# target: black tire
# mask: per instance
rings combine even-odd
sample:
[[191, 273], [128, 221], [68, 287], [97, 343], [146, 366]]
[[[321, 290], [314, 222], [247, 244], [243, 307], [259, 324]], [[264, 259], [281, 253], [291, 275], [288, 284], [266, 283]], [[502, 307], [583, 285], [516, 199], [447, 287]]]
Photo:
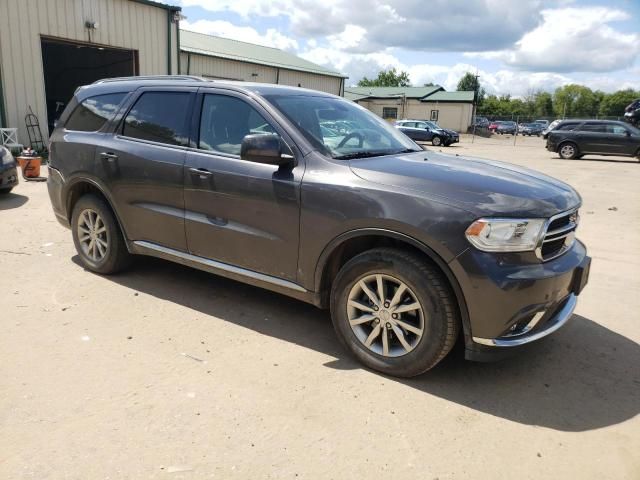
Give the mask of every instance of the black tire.
[[576, 144], [572, 142], [562, 142], [558, 147], [558, 153], [561, 158], [566, 159], [576, 159], [580, 153]]
[[[331, 293], [331, 315], [334, 328], [341, 343], [360, 361], [369, 368], [391, 375], [401, 377], [410, 377], [418, 375], [432, 368], [446, 356], [454, 345], [458, 335], [460, 323], [455, 297], [444, 275], [433, 265], [416, 255], [391, 248], [380, 248], [367, 251], [354, 257], [342, 267], [333, 283]], [[424, 329], [412, 350], [400, 356], [391, 357], [379, 354], [366, 347], [356, 335], [349, 322], [348, 305], [350, 292], [362, 279], [375, 274], [389, 275], [402, 282], [410, 289], [421, 306]]]
[[443, 142], [442, 141], [441, 137], [437, 136], [434, 136], [431, 141], [433, 146], [441, 146]]
[[[130, 265], [132, 257], [128, 251], [117, 221], [109, 205], [101, 198], [93, 194], [88, 194], [83, 196], [78, 200], [73, 209], [71, 227], [74, 244], [81, 261], [85, 268], [94, 272], [107, 275], [121, 271]], [[79, 236], [80, 229], [79, 224], [80, 215], [86, 211], [92, 211], [98, 214], [105, 228], [106, 251], [101, 259], [95, 260], [82, 248]]]
[[0, 195], [6, 195], [10, 193], [12, 191], [13, 187], [8, 187], [10, 188], [6, 188], [0, 189]]

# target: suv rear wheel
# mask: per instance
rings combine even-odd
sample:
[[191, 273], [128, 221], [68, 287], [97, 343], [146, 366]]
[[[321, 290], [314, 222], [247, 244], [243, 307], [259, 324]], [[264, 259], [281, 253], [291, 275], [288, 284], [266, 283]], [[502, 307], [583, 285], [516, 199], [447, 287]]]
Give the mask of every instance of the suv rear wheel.
[[571, 142], [565, 142], [561, 144], [558, 149], [558, 152], [561, 158], [566, 159], [573, 159], [577, 158], [579, 154], [577, 146]]
[[390, 375], [405, 377], [412, 377], [430, 369], [446, 356], [453, 346], [458, 335], [459, 321], [454, 296], [441, 272], [418, 256], [395, 249], [383, 248], [368, 251], [356, 256], [344, 265], [334, 281], [331, 294], [331, 313], [334, 327], [340, 340], [354, 356], [368, 367]]
[[79, 199], [73, 209], [71, 225], [73, 238], [76, 249], [83, 265], [89, 270], [102, 274], [112, 274], [124, 269], [130, 262], [131, 256], [127, 250], [120, 228], [110, 208], [102, 198], [92, 194], [87, 194]]

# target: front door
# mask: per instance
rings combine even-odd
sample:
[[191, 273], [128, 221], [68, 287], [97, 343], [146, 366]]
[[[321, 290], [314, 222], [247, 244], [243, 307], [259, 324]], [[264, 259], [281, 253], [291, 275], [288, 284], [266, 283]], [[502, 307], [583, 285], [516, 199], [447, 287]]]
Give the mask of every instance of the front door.
[[105, 178], [126, 233], [130, 240], [142, 240], [183, 251], [187, 251], [184, 221], [183, 170], [189, 137], [188, 130], [191, 109], [197, 89], [176, 88], [172, 89], [142, 89], [136, 92], [131, 108], [127, 111], [113, 135], [109, 135], [96, 145], [96, 162], [100, 178]]
[[188, 152], [184, 169], [185, 226], [189, 251], [195, 255], [292, 281], [296, 279], [299, 233], [300, 187], [305, 165], [299, 157], [297, 166], [281, 167], [247, 161], [240, 158], [241, 140], [248, 134], [279, 134], [287, 144], [292, 145], [291, 141], [263, 107], [246, 95], [203, 88], [196, 101], [196, 129], [200, 131], [193, 149]]
[[609, 151], [612, 153], [616, 153], [622, 155], [634, 155], [637, 150], [637, 139], [632, 136], [631, 131], [624, 126], [619, 124], [615, 124], [607, 124], [607, 129], [609, 133], [610, 142], [609, 143]]

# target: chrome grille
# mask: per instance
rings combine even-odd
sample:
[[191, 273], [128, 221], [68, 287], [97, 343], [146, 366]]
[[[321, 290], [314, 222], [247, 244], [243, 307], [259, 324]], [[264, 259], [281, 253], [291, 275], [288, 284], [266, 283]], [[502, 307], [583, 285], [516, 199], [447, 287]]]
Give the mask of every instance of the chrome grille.
[[564, 253], [571, 248], [575, 240], [575, 234], [579, 221], [579, 217], [577, 209], [568, 212], [564, 212], [555, 216], [551, 217], [547, 223], [545, 234], [540, 244], [536, 250], [536, 255], [543, 261], [547, 261], [556, 258]]

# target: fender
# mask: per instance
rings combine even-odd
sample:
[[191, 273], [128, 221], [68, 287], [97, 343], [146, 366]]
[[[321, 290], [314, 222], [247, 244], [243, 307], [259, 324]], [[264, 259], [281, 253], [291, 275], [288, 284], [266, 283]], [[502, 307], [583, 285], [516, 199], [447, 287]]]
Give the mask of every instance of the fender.
[[62, 192], [62, 198], [64, 203], [65, 213], [70, 224], [71, 222], [71, 215], [72, 213], [69, 202], [71, 201], [69, 194], [73, 187], [74, 186], [80, 183], [86, 183], [90, 184], [98, 190], [104, 197], [115, 216], [126, 243], [129, 251], [131, 251], [128, 238], [118, 213], [114, 206], [114, 203], [110, 193], [105, 184], [100, 179], [88, 175], [84, 172], [74, 176], [67, 181]]
[[332, 252], [344, 242], [353, 238], [370, 235], [382, 236], [402, 241], [415, 247], [421, 251], [441, 269], [452, 287], [459, 307], [465, 338], [470, 338], [471, 332], [468, 311], [464, 295], [457, 279], [445, 261], [430, 247], [424, 243], [412, 237], [392, 230], [377, 228], [364, 228], [360, 229], [356, 229], [343, 233], [331, 240], [322, 252], [317, 262], [314, 277], [315, 292], [320, 293], [323, 272], [327, 262]]

